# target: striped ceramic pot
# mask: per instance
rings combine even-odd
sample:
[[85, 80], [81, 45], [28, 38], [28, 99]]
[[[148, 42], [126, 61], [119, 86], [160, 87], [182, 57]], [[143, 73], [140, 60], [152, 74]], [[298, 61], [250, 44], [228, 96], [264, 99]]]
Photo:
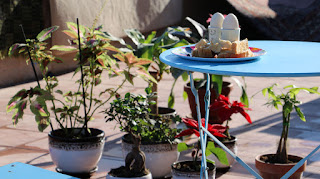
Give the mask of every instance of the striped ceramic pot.
[[[62, 129], [52, 131], [48, 134], [49, 142], [49, 151], [52, 159], [57, 168], [56, 169], [58, 172], [65, 173], [72, 175], [90, 174], [97, 170], [97, 165], [102, 155], [104, 145], [105, 141], [105, 133], [101, 130], [93, 128], [90, 128], [91, 134], [93, 134], [89, 137], [85, 137], [80, 139], [73, 139], [61, 137]], [[75, 129], [79, 131], [81, 129]]]

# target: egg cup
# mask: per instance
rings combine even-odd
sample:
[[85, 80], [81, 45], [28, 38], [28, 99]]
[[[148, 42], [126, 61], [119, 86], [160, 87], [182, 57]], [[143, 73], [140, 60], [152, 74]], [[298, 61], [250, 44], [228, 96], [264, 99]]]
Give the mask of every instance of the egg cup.
[[213, 27], [209, 26], [208, 28], [209, 36], [209, 41], [212, 42], [218, 42], [221, 37], [221, 30], [222, 30], [221, 28]]
[[224, 40], [228, 40], [232, 42], [237, 41], [241, 40], [240, 39], [240, 31], [241, 29], [239, 28], [237, 29], [231, 29], [233, 30], [226, 29], [222, 29], [221, 32], [221, 39]]

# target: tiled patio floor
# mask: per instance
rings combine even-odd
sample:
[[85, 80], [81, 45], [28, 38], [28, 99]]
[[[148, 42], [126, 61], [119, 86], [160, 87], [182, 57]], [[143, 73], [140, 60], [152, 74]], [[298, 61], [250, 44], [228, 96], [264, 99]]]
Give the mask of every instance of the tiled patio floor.
[[[22, 162], [50, 170], [54, 171], [55, 167], [51, 160], [48, 150], [47, 134], [49, 129], [42, 133], [38, 132], [36, 124], [33, 117], [30, 112], [26, 112], [24, 119], [15, 128], [11, 123], [11, 114], [6, 114], [5, 108], [10, 96], [14, 95], [20, 88], [28, 88], [37, 84], [32, 82], [1, 89], [0, 90], [0, 132], [0, 166], [15, 162]], [[231, 124], [233, 134], [238, 137], [238, 156], [254, 169], [254, 159], [258, 154], [275, 152], [277, 143], [281, 129], [281, 117], [278, 110], [276, 111], [263, 105], [268, 100], [259, 93], [251, 100], [251, 105], [252, 111], [249, 112], [253, 121], [253, 125], [248, 125], [241, 115], [234, 115]], [[290, 153], [300, 155], [304, 157], [316, 147], [320, 144], [320, 101], [319, 96], [301, 93], [301, 100], [305, 103], [300, 106], [306, 115], [307, 119], [307, 123], [301, 122], [294, 114], [291, 126], [290, 137]], [[120, 139], [123, 134], [117, 129], [113, 123], [105, 123], [104, 115], [98, 112], [90, 126], [99, 128], [105, 131], [107, 139], [102, 159], [99, 164], [99, 170], [90, 178], [104, 178], [108, 171], [112, 168], [117, 167], [123, 164], [120, 142]], [[283, 86], [291, 84], [307, 87], [320, 86], [320, 77], [298, 78], [256, 78], [250, 77], [246, 78], [248, 95], [251, 96], [263, 88], [268, 86], [276, 82]], [[178, 114], [183, 117], [190, 114], [188, 103], [182, 99], [183, 85], [186, 83], [179, 79], [175, 89], [176, 99], [175, 108]], [[218, 173], [217, 178], [225, 179], [242, 178], [254, 178], [240, 164], [235, 163], [229, 171], [225, 173]], [[304, 174], [304, 178], [320, 178], [320, 153], [318, 152], [308, 160], [307, 170]], [[167, 98], [169, 94], [172, 82], [171, 77], [166, 75], [159, 85], [159, 101], [161, 106], [166, 106]], [[134, 87], [127, 83], [120, 93], [129, 91], [137, 93], [142, 93], [147, 84], [141, 80], [137, 80]], [[58, 77], [62, 89], [71, 89], [74, 87], [71, 78], [74, 73], [68, 73]], [[114, 86], [119, 80], [109, 80], [104, 82], [99, 88], [104, 89], [110, 86]], [[240, 89], [235, 85], [231, 95], [232, 100], [237, 100], [240, 94]], [[181, 155], [182, 159], [188, 155]]]

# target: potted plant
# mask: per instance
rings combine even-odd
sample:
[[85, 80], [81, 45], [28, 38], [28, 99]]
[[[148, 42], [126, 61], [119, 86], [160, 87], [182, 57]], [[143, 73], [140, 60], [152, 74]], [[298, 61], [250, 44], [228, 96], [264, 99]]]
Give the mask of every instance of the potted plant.
[[[237, 139], [236, 136], [234, 136], [230, 135], [229, 130], [229, 124], [232, 120], [231, 116], [234, 114], [239, 113], [247, 120], [250, 125], [252, 122], [250, 117], [246, 110], [250, 110], [251, 109], [245, 107], [245, 105], [240, 102], [236, 101], [230, 102], [228, 97], [221, 95], [220, 94], [218, 98], [214, 100], [210, 107], [210, 110], [218, 116], [222, 123], [225, 123], [225, 127], [226, 129], [224, 133], [226, 137], [222, 138], [221, 137], [217, 137], [224, 145], [234, 153], [236, 154], [237, 152], [237, 147], [236, 143]], [[217, 169], [229, 169], [232, 164], [234, 163], [235, 159], [229, 154], [227, 154], [229, 164], [227, 165], [222, 164], [214, 155], [210, 156], [212, 160], [216, 161], [216, 165]]]
[[[51, 157], [57, 167], [57, 171], [74, 175], [89, 174], [97, 170], [97, 164], [100, 159], [103, 149], [105, 140], [104, 131], [89, 127], [89, 121], [94, 120], [94, 114], [98, 109], [106, 104], [117, 92], [126, 81], [130, 81], [134, 76], [131, 71], [137, 66], [145, 78], [148, 74], [141, 65], [151, 62], [146, 60], [136, 58], [132, 53], [123, 53], [109, 43], [110, 41], [104, 33], [100, 31], [101, 28], [92, 29], [70, 22], [67, 23], [69, 30], [63, 31], [71, 37], [71, 46], [55, 46], [48, 50], [46, 41], [58, 27], [54, 26], [46, 29], [39, 33], [36, 39], [26, 39], [26, 44], [14, 44], [9, 51], [9, 55], [12, 55], [15, 50], [21, 53], [28, 54], [27, 62], [35, 60], [39, 67], [46, 85], [41, 87], [38, 80], [38, 86], [20, 90], [12, 97], [7, 106], [7, 112], [13, 111], [12, 121], [15, 126], [23, 117], [24, 111], [29, 104], [31, 111], [35, 116], [39, 131], [44, 131], [49, 125], [51, 130], [48, 135], [49, 139], [49, 149]], [[63, 59], [53, 56], [51, 50], [73, 51], [78, 52], [75, 60], [78, 62], [79, 66], [75, 73], [80, 72], [80, 78], [75, 80], [76, 91], [61, 91], [64, 89], [59, 89], [59, 82], [57, 77], [47, 75], [49, 65], [54, 62], [61, 63]], [[114, 89], [107, 89], [101, 92], [99, 96], [94, 96], [97, 92], [95, 87], [101, 83], [101, 75], [105, 71], [113, 75], [127, 74], [121, 85]], [[118, 65], [115, 59], [107, 54], [111, 50], [126, 59], [127, 68], [118, 71]], [[105, 95], [108, 97], [102, 97], [101, 95]]]
[[[162, 79], [164, 73], [170, 74], [170, 67], [162, 62], [160, 61], [159, 57], [161, 53], [168, 49], [189, 44], [186, 40], [182, 39], [182, 40], [178, 38], [176, 34], [179, 33], [183, 34], [186, 33], [184, 28], [178, 27], [168, 27], [161, 35], [157, 37], [157, 32], [155, 31], [151, 32], [146, 38], [142, 33], [135, 29], [125, 29], [125, 32], [135, 45], [134, 47], [127, 45], [128, 49], [134, 53], [137, 57], [142, 58], [146, 58], [153, 61], [153, 63], [151, 63], [146, 66], [148, 69], [150, 74], [153, 76], [157, 83], [150, 81], [149, 86], [151, 86], [154, 93], [158, 94], [158, 84]], [[174, 109], [173, 110], [173, 105], [168, 104], [168, 107], [159, 107], [158, 102], [158, 96], [155, 94], [154, 99], [155, 103], [150, 106], [153, 114], [159, 114], [163, 117], [168, 119], [172, 119], [176, 113]]]
[[[191, 149], [192, 150], [191, 154], [192, 160], [183, 161], [179, 161], [172, 164], [172, 173], [173, 179], [183, 179], [185, 178], [196, 179], [200, 178], [201, 166], [201, 161], [198, 160], [202, 156], [200, 142], [199, 139], [196, 144], [188, 145], [183, 142], [178, 144], [178, 152], [186, 151]], [[214, 154], [218, 158], [220, 162], [227, 165], [228, 161], [226, 154], [221, 148], [216, 147], [212, 141], [208, 141], [206, 147], [205, 155], [208, 157]], [[196, 120], [185, 118], [181, 119], [186, 125], [189, 128], [184, 130], [176, 136], [177, 138], [194, 134], [198, 137], [200, 136], [198, 128], [198, 123]], [[214, 136], [223, 138], [226, 137], [224, 133], [227, 128], [218, 124], [213, 124], [215, 125], [208, 124], [208, 131]], [[215, 162], [207, 158], [208, 178], [215, 178], [215, 172], [216, 168], [215, 166]], [[204, 119], [202, 119], [202, 124], [204, 127]]]
[[146, 158], [144, 152], [140, 150], [141, 138], [139, 135], [134, 134], [130, 128], [126, 130], [128, 130], [129, 136], [133, 142], [134, 145], [131, 151], [132, 152], [129, 152], [125, 158], [125, 166], [122, 166], [118, 168], [112, 169], [111, 169], [106, 178], [108, 179], [117, 178], [121, 178], [146, 179], [152, 179], [152, 176], [150, 171], [146, 169], [145, 164], [145, 160]]
[[[271, 86], [263, 89], [262, 92], [264, 96], [268, 95], [269, 102], [267, 104], [279, 110], [278, 106], [282, 106], [282, 130], [276, 153], [274, 154], [268, 154], [260, 155], [255, 158], [255, 166], [259, 171], [260, 175], [264, 178], [280, 178], [286, 173], [298, 162], [302, 159], [302, 157], [288, 154], [287, 148], [287, 144], [291, 115], [291, 111], [295, 110], [297, 114], [302, 121], [306, 121], [305, 116], [302, 112], [298, 105], [302, 103], [296, 99], [300, 91], [304, 91], [313, 94], [318, 94], [318, 87], [308, 88], [300, 88], [293, 85], [290, 85], [283, 88], [283, 89], [288, 91], [277, 94], [273, 87], [278, 86], [278, 84], [274, 84]], [[306, 167], [306, 162], [289, 178], [301, 178], [304, 171]]]
[[[155, 178], [159, 177], [163, 177], [171, 173], [170, 165], [178, 159], [177, 142], [174, 141], [179, 130], [174, 128], [170, 128], [170, 125], [160, 117], [157, 116], [151, 113], [150, 105], [154, 104], [153, 97], [154, 93], [152, 93], [150, 88], [146, 88], [146, 96], [140, 94], [136, 95], [127, 92], [123, 98], [119, 97], [110, 103], [110, 107], [105, 111], [107, 122], [115, 120], [122, 131], [127, 132], [130, 128], [132, 133], [141, 136], [141, 150], [146, 154], [146, 166]], [[122, 144], [123, 156], [126, 156], [132, 149], [134, 145], [128, 133], [122, 137]], [[153, 115], [153, 117], [149, 116]]]

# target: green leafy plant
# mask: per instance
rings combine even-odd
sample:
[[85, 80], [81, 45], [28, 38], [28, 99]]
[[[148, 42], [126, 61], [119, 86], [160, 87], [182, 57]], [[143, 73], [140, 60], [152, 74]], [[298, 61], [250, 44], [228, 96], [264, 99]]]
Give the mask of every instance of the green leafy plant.
[[279, 109], [279, 106], [283, 107], [282, 108], [282, 131], [279, 142], [276, 154], [273, 160], [273, 162], [278, 163], [289, 163], [288, 158], [287, 146], [287, 142], [289, 131], [290, 122], [291, 116], [292, 111], [295, 110], [300, 119], [305, 122], [306, 121], [305, 116], [298, 105], [302, 103], [301, 102], [297, 100], [297, 95], [298, 95], [300, 91], [304, 91], [308, 93], [315, 94], [320, 94], [318, 91], [318, 87], [306, 88], [300, 88], [293, 85], [285, 86], [283, 89], [287, 90], [287, 92], [282, 92], [278, 94], [277, 95], [273, 87], [278, 86], [278, 84], [274, 84], [269, 87], [263, 89], [262, 92], [265, 97], [268, 93], [268, 98], [269, 100], [267, 104], [274, 107], [275, 109]]
[[107, 118], [106, 122], [112, 121], [116, 121], [122, 131], [135, 134], [141, 136], [141, 141], [143, 144], [150, 143], [171, 143], [174, 141], [175, 137], [180, 130], [170, 128], [169, 124], [160, 117], [154, 114], [149, 113], [151, 112], [150, 105], [154, 104], [154, 101], [151, 100], [155, 94], [151, 92], [151, 88], [146, 88], [146, 96], [140, 94], [136, 95], [130, 93], [126, 93], [122, 99], [119, 95], [114, 101], [110, 103], [110, 107], [105, 112]]
[[[10, 56], [15, 51], [26, 54], [30, 53], [26, 61], [28, 62], [30, 57], [37, 63], [43, 76], [45, 83], [45, 87], [41, 88], [40, 85], [26, 89], [22, 89], [12, 97], [7, 106], [7, 112], [13, 111], [12, 121], [15, 126], [22, 117], [27, 105], [30, 105], [30, 110], [34, 115], [40, 131], [43, 131], [48, 125], [54, 131], [54, 122], [58, 125], [58, 128], [63, 130], [65, 137], [76, 138], [81, 137], [82, 132], [76, 132], [75, 128], [80, 128], [86, 131], [85, 134], [90, 136], [90, 131], [88, 127], [88, 122], [93, 120], [93, 115], [99, 108], [103, 106], [113, 97], [126, 81], [133, 83], [133, 78], [139, 76], [145, 79], [152, 79], [143, 66], [152, 62], [147, 59], [138, 58], [131, 53], [124, 53], [110, 44], [111, 40], [108, 35], [101, 31], [101, 27], [95, 28], [90, 28], [70, 22], [67, 22], [68, 29], [63, 32], [70, 37], [71, 45], [67, 46], [63, 45], [57, 45], [48, 50], [44, 41], [51, 37], [51, 35], [58, 27], [50, 27], [40, 32], [36, 39], [27, 39], [25, 44], [21, 43], [13, 45], [8, 52]], [[56, 76], [51, 77], [47, 75], [48, 71], [48, 65], [54, 62], [61, 63], [62, 59], [52, 56], [52, 50], [68, 51], [77, 53], [75, 59], [78, 63], [78, 67], [75, 71], [74, 75], [81, 72], [81, 79], [75, 79], [76, 91], [63, 91], [58, 88], [59, 82]], [[94, 89], [102, 82], [101, 77], [103, 72], [107, 72], [110, 78], [125, 74], [121, 84], [115, 88], [109, 88], [99, 92]], [[115, 58], [117, 58], [124, 62], [126, 65], [122, 70]], [[79, 52], [79, 45], [81, 48], [81, 55]], [[109, 52], [115, 53], [111, 57]], [[102, 97], [108, 93], [109, 97]], [[137, 70], [140, 73], [132, 73]], [[94, 96], [97, 92], [100, 96]], [[78, 41], [78, 34], [81, 36]]]
[[[190, 44], [185, 39], [181, 39], [177, 36], [188, 36], [189, 31], [185, 28], [179, 27], [169, 27], [158, 37], [156, 31], [151, 32], [146, 38], [142, 33], [135, 29], [126, 29], [125, 32], [135, 45], [134, 47], [127, 45], [128, 49], [134, 53], [137, 57], [152, 60], [153, 63], [146, 65], [149, 71], [153, 76], [157, 83], [153, 82], [150, 83], [149, 86], [152, 86], [152, 91], [156, 93], [158, 92], [157, 84], [161, 81], [164, 73], [171, 74], [170, 68], [171, 67], [160, 61], [159, 57], [161, 53], [168, 49]], [[158, 114], [158, 107], [157, 96], [154, 97], [155, 104], [151, 106], [152, 113]], [[169, 101], [168, 107], [173, 107], [174, 101], [170, 100], [171, 99], [169, 96]], [[174, 92], [171, 90], [171, 94]]]
[[[191, 154], [192, 158], [193, 164], [192, 166], [189, 166], [191, 171], [200, 171], [201, 164], [200, 166], [198, 162], [197, 163], [198, 159], [203, 155], [200, 153], [201, 149], [200, 141], [199, 140], [196, 144], [188, 145], [186, 143], [182, 142], [178, 144], [178, 151], [180, 152], [189, 150], [193, 150]], [[218, 158], [220, 162], [226, 165], [228, 165], [228, 161], [226, 153], [221, 148], [217, 147], [215, 147], [214, 142], [210, 141], [208, 141], [206, 147], [205, 155], [208, 156], [213, 154], [214, 155]], [[198, 129], [198, 123], [196, 120], [185, 118], [181, 119], [186, 125], [188, 128], [184, 130], [179, 134], [175, 137], [177, 138], [194, 134], [199, 137], [200, 135]], [[220, 138], [224, 138], [227, 137], [224, 133], [226, 129], [224, 126], [217, 124], [214, 125], [208, 124], [208, 131], [213, 135]], [[208, 163], [209, 162], [214, 164], [214, 161], [212, 161], [208, 159], [206, 159]], [[202, 118], [202, 126], [204, 126], [205, 122], [204, 118], [203, 120]]]

